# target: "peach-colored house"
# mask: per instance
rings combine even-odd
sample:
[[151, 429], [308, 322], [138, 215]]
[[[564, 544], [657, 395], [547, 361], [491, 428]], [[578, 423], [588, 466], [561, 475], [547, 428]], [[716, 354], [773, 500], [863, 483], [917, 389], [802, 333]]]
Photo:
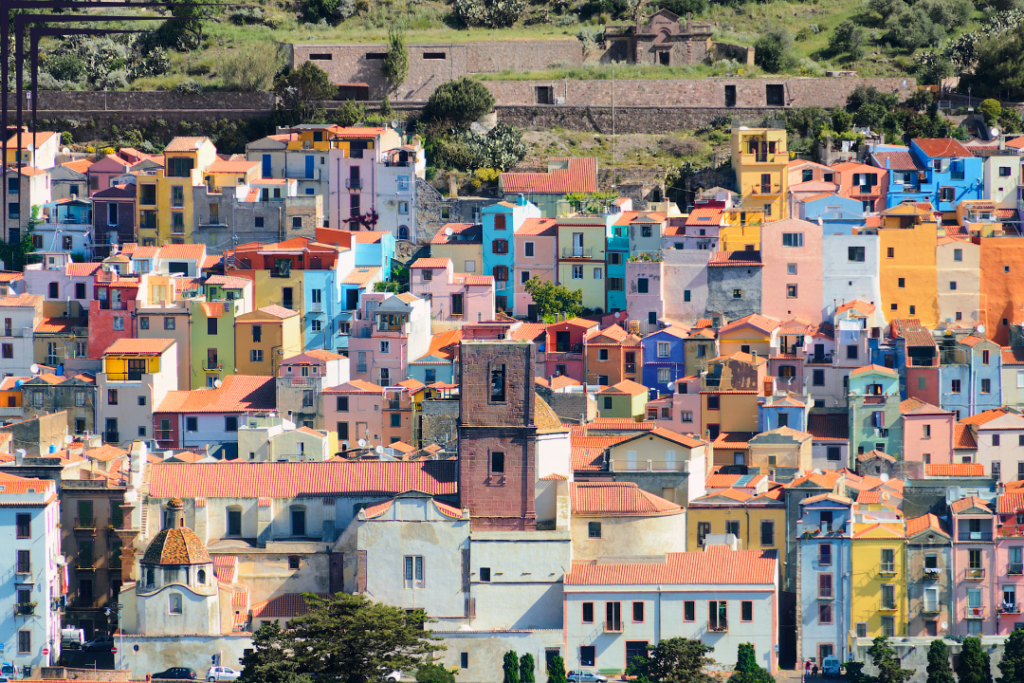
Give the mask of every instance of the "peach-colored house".
[[888, 182], [888, 170], [855, 162], [841, 162], [831, 167], [839, 176], [839, 195], [861, 201], [864, 213], [885, 211], [886, 207]]
[[908, 398], [900, 403], [900, 410], [903, 421], [903, 459], [906, 463], [943, 464], [953, 464], [953, 446], [954, 414], [916, 398]]
[[332, 388], [326, 389], [323, 393], [325, 428], [329, 435], [331, 453], [360, 448], [358, 441], [365, 438], [365, 448], [372, 449], [379, 445], [387, 446], [396, 441], [412, 442], [411, 407], [409, 389], [403, 386], [382, 387], [367, 381], [356, 379]]
[[585, 352], [585, 341], [599, 333], [599, 322], [578, 318], [547, 325], [544, 346], [544, 376], [568, 376], [582, 383], [586, 381]]
[[412, 264], [410, 270], [410, 291], [416, 296], [430, 301], [432, 326], [446, 329], [459, 326], [466, 322], [489, 321], [495, 318], [495, 284], [493, 276], [456, 273], [450, 258], [420, 258]]
[[645, 421], [681, 434], [699, 434], [701, 426], [701, 382], [699, 376], [682, 377], [676, 381], [674, 393], [659, 398], [646, 404], [647, 416]]
[[513, 235], [514, 255], [514, 314], [519, 317], [526, 317], [531, 320], [536, 320], [532, 297], [524, 290], [524, 284], [535, 276], [541, 281], [556, 282], [556, 254], [557, 228], [555, 218], [529, 218], [523, 221]]
[[762, 286], [762, 315], [780, 319], [801, 318], [815, 324], [822, 322], [823, 309], [822, 226], [796, 218], [764, 223], [761, 228]]

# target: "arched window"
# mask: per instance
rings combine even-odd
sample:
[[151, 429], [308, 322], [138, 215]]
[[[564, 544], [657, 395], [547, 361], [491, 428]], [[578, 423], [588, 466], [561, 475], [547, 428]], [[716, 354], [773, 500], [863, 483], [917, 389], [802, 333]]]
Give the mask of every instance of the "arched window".
[[409, 230], [407, 226], [401, 225], [398, 229], [398, 239], [405, 240], [409, 240]]
[[204, 569], [199, 569], [197, 575], [197, 580], [198, 584], [202, 585], [206, 585], [206, 573]]
[[149, 587], [155, 587], [155, 571], [151, 568], [147, 569], [146, 576], [146, 585]]

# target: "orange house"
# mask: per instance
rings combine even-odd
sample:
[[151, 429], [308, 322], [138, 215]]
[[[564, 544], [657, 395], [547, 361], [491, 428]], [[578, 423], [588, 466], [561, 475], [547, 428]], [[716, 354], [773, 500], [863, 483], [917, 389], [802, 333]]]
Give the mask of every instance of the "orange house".
[[642, 377], [642, 368], [641, 359], [642, 353], [640, 337], [626, 332], [620, 325], [614, 324], [586, 341], [586, 384], [610, 386], [627, 379], [640, 384]]
[[839, 175], [839, 195], [861, 202], [864, 212], [881, 212], [885, 210], [888, 184], [888, 170], [855, 162], [842, 162], [834, 165], [830, 168]]

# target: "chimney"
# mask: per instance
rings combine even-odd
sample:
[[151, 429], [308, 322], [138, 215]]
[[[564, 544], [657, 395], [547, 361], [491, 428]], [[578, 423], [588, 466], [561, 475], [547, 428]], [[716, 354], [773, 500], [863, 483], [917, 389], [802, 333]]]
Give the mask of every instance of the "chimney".
[[23, 466], [25, 457], [28, 455], [26, 449], [17, 449], [15, 452], [15, 460], [16, 466]]
[[170, 515], [170, 523], [169, 528], [181, 528], [185, 526], [184, 504], [181, 499], [175, 498], [168, 503], [168, 511]]

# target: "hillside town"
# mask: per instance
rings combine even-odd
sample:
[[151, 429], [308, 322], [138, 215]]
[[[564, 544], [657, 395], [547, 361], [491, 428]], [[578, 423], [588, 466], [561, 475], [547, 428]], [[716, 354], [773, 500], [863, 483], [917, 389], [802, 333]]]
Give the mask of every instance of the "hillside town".
[[237, 674], [261, 627], [303, 617], [314, 598], [346, 593], [425, 615], [424, 627], [445, 647], [433, 657], [465, 682], [501, 681], [504, 652], [531, 653], [537, 680], [559, 659], [578, 682], [626, 675], [633, 659], [667, 638], [700, 640], [719, 675], [732, 672], [745, 645], [769, 674], [871, 661], [869, 650], [882, 635], [920, 682], [932, 640], [978, 638], [998, 662], [1006, 639], [1024, 622], [1024, 405], [1024, 137], [868, 139], [823, 164], [790, 153], [785, 128], [735, 126], [728, 130], [734, 186], [701, 188], [681, 207], [663, 186], [642, 194], [608, 191], [593, 156], [551, 157], [545, 170], [500, 172], [492, 196], [443, 196], [427, 184], [425, 141], [401, 125], [300, 124], [249, 143], [244, 154], [222, 154], [208, 136], [174, 136], [157, 155], [130, 148], [84, 155], [61, 147], [61, 131], [8, 130], [2, 223], [6, 262], [0, 276], [0, 536], [11, 549], [0, 558], [0, 653], [10, 678], [37, 678], [49, 667], [83, 665], [167, 678]]

